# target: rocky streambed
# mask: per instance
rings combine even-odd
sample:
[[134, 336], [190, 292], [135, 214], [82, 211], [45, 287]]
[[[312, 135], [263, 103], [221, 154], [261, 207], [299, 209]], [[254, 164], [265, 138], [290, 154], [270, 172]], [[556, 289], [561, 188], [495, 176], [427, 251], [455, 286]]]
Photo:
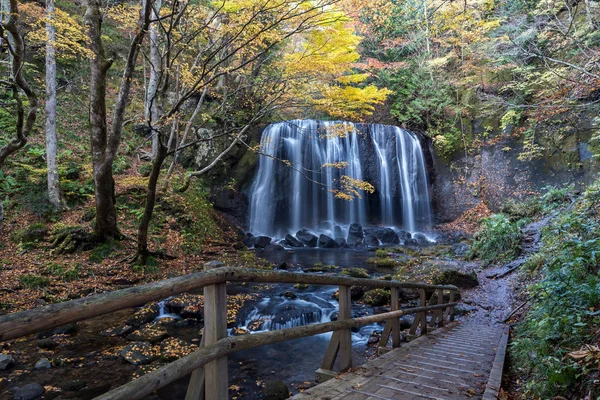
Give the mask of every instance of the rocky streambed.
[[[30, 337], [3, 343], [3, 357], [0, 361], [0, 397], [20, 399], [88, 399], [197, 350], [202, 335], [204, 303], [201, 292], [180, 295], [136, 309], [125, 310]], [[384, 279], [401, 278], [453, 283], [470, 288], [478, 283], [471, 272], [479, 265], [460, 260], [457, 256], [464, 249], [455, 245], [401, 246], [383, 249], [305, 248], [279, 251], [257, 250], [257, 256], [265, 258], [279, 269], [297, 272], [337, 274]], [[299, 285], [228, 284], [228, 326], [230, 336], [331, 321], [337, 319], [337, 288]], [[285, 387], [294, 393], [312, 384], [315, 370], [319, 367], [331, 333], [236, 353], [229, 358], [231, 397], [249, 399], [274, 398]], [[352, 291], [352, 313], [355, 317], [388, 311], [389, 291], [356, 287]], [[383, 325], [374, 324], [353, 332], [354, 363], [358, 365], [372, 357]], [[185, 396], [187, 377], [158, 391], [152, 398], [179, 399]], [[400, 302], [405, 306], [416, 304], [416, 293], [405, 291]], [[412, 316], [402, 319], [403, 328], [410, 327]]]

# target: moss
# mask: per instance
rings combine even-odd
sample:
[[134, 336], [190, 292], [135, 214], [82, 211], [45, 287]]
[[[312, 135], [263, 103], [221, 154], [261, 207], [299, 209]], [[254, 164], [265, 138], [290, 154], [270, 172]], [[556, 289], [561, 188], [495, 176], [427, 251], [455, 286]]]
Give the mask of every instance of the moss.
[[371, 277], [369, 276], [368, 271], [362, 268], [347, 268], [342, 271], [342, 275], [347, 275], [351, 277], [358, 278], [363, 278], [367, 279]]
[[20, 243], [32, 243], [37, 242], [43, 240], [45, 236], [48, 232], [48, 229], [46, 225], [42, 223], [34, 223], [25, 229], [21, 230], [17, 230], [13, 235], [13, 241]]
[[121, 248], [120, 242], [115, 241], [108, 241], [108, 242], [101, 244], [97, 246], [90, 252], [89, 257], [89, 262], [99, 263], [108, 258], [117, 250]]
[[374, 265], [377, 267], [384, 268], [394, 268], [398, 266], [399, 265], [397, 261], [389, 257], [383, 258], [375, 257], [367, 259], [367, 263]]
[[50, 284], [50, 279], [42, 276], [30, 274], [19, 275], [18, 279], [21, 285], [22, 285], [26, 288], [34, 289], [49, 286]]
[[386, 289], [378, 288], [366, 292], [363, 297], [364, 303], [373, 306], [382, 306], [388, 304], [390, 300], [391, 296], [390, 291]]

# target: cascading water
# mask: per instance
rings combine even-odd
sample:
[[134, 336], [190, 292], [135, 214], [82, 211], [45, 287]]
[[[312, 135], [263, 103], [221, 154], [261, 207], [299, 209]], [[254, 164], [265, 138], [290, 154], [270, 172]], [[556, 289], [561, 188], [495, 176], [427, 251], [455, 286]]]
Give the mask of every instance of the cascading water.
[[[410, 232], [428, 229], [431, 223], [431, 214], [427, 175], [422, 149], [419, 140], [414, 134], [398, 127], [374, 124], [354, 124], [347, 122], [326, 122], [310, 120], [294, 120], [270, 125], [265, 130], [262, 137], [259, 167], [251, 192], [249, 227], [250, 233], [271, 236], [283, 236], [303, 228], [332, 235], [336, 226], [345, 226], [354, 223], [402, 228]], [[349, 201], [337, 199], [332, 191], [338, 188], [339, 180], [344, 175], [371, 183], [376, 189], [375, 194]], [[330, 165], [345, 163], [343, 168], [337, 168]]]

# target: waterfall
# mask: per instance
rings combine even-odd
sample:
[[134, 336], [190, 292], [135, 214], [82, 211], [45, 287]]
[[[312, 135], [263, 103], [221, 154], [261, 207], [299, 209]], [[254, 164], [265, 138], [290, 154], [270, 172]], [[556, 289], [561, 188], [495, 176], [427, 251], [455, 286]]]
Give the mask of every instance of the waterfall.
[[[355, 124], [337, 121], [294, 120], [269, 125], [264, 131], [262, 137], [258, 171], [251, 189], [249, 224], [249, 232], [276, 237], [280, 237], [303, 228], [333, 236], [337, 225], [343, 228], [353, 223], [401, 228], [410, 232], [429, 229], [431, 222], [431, 214], [426, 167], [419, 139], [412, 133], [398, 127], [374, 124]], [[333, 191], [339, 188], [340, 177], [345, 176], [371, 183], [376, 189], [373, 195], [364, 194], [350, 201], [337, 199]], [[327, 167], [323, 165], [345, 163], [343, 168]]]

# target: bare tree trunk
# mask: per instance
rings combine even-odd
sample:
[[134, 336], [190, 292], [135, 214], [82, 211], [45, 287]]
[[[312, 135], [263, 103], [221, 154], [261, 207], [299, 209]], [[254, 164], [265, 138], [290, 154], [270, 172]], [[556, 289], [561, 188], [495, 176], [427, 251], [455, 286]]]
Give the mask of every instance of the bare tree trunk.
[[[149, 126], [152, 137], [152, 156], [154, 159], [157, 155], [160, 140], [156, 131], [156, 124], [159, 117], [157, 103], [157, 95], [161, 69], [162, 65], [159, 45], [160, 35], [159, 37], [158, 26], [159, 22], [155, 22], [149, 27], [150, 50], [150, 74], [148, 82], [145, 109], [145, 118]], [[159, 17], [162, 0], [156, 0], [154, 5], [155, 9], [152, 13], [152, 19], [156, 21]]]
[[102, 17], [100, 0], [85, 0], [86, 10], [84, 17], [91, 49], [95, 56], [91, 59], [90, 110], [90, 134], [95, 190], [96, 218], [95, 233], [99, 241], [121, 236], [117, 228], [116, 202], [114, 187], [114, 180], [112, 172], [113, 163], [119, 148], [126, 105], [128, 101], [133, 73], [142, 42], [150, 22], [151, 0], [143, 0], [142, 7], [135, 36], [130, 46], [129, 52], [112, 118], [110, 136], [108, 135], [106, 97], [106, 83], [107, 73], [112, 63], [106, 57], [102, 39]]
[[46, 54], [46, 103], [45, 107], [46, 115], [46, 147], [47, 169], [48, 197], [51, 204], [58, 210], [62, 207], [60, 191], [60, 183], [57, 159], [57, 146], [56, 117], [57, 113], [56, 82], [56, 72], [55, 45], [56, 37], [54, 23], [54, 17], [55, 11], [54, 0], [46, 0], [46, 13], [47, 17], [46, 28], [47, 35]]

